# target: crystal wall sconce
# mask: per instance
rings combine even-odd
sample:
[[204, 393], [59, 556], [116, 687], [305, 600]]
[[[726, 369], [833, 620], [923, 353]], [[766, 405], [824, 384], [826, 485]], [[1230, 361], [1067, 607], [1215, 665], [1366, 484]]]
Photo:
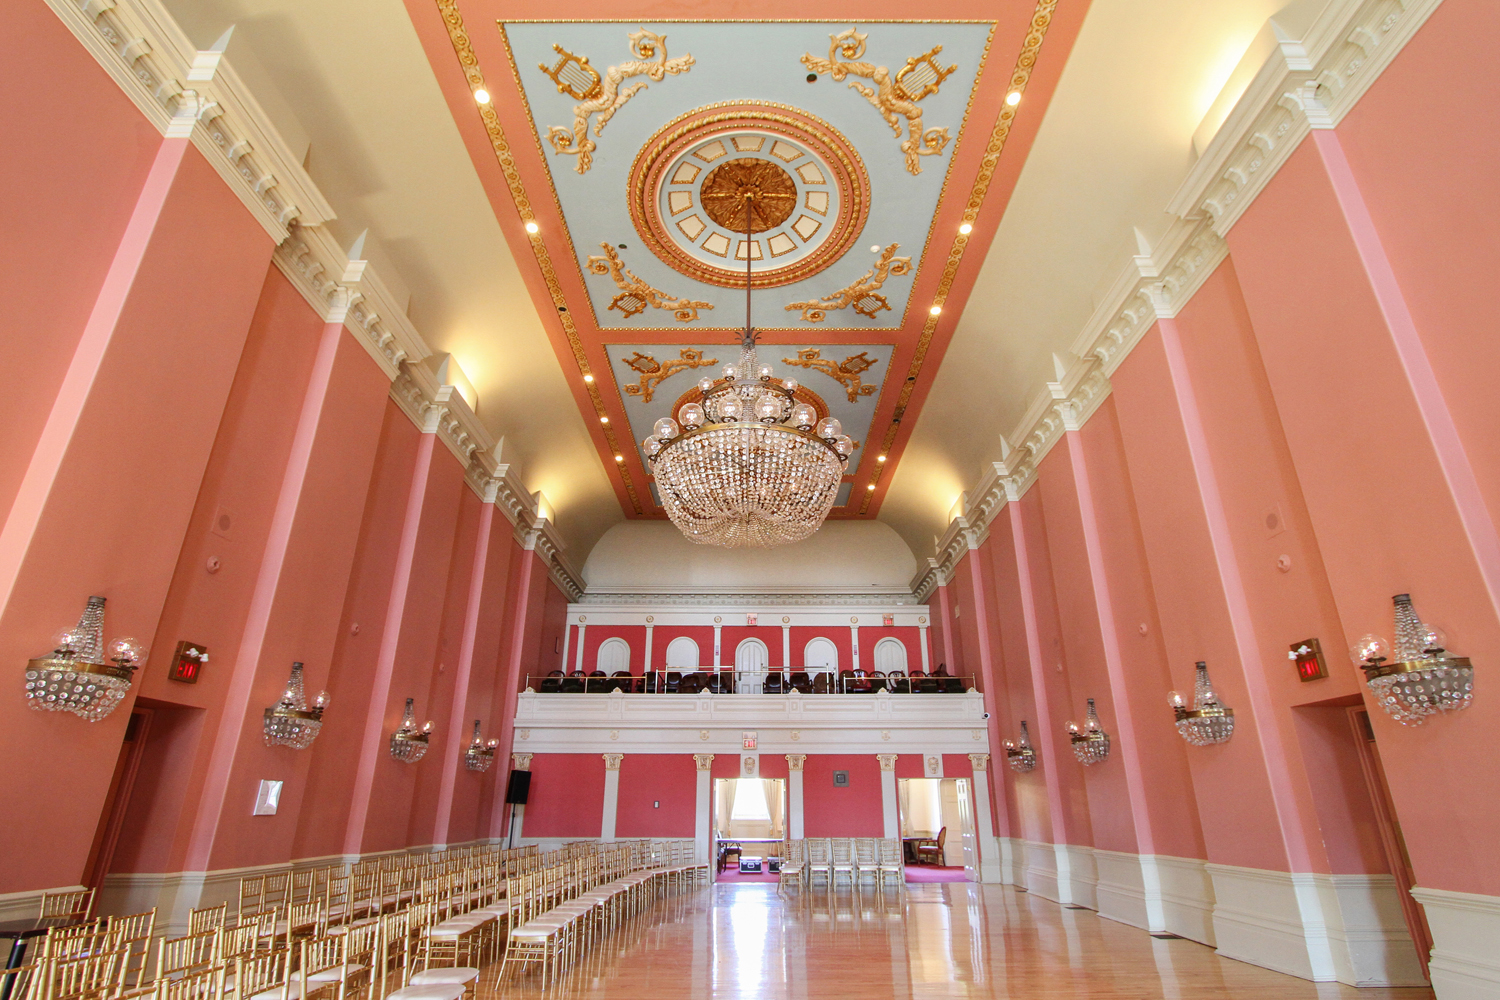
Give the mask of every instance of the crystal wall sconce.
[[1026, 720], [1022, 720], [1020, 724], [1020, 735], [1018, 740], [1014, 741], [1007, 739], [1004, 744], [1007, 758], [1007, 762], [1011, 769], [1019, 773], [1029, 772], [1036, 766], [1037, 758], [1035, 751], [1030, 744]]
[[400, 728], [390, 736], [390, 754], [394, 759], [406, 763], [415, 763], [425, 755], [429, 747], [430, 733], [433, 725], [431, 721], [426, 722], [420, 730], [416, 729], [414, 719], [414, 698], [407, 698], [402, 722]]
[[1372, 634], [1362, 637], [1351, 649], [1351, 656], [1365, 673], [1366, 683], [1382, 708], [1399, 723], [1410, 726], [1420, 725], [1434, 714], [1466, 709], [1473, 700], [1473, 670], [1469, 658], [1451, 656], [1445, 648], [1446, 638], [1441, 629], [1423, 623], [1416, 613], [1408, 593], [1393, 596], [1395, 625], [1395, 651], [1392, 659], [1390, 647], [1382, 637]]
[[293, 662], [287, 686], [280, 700], [264, 711], [263, 734], [265, 746], [284, 746], [300, 750], [310, 747], [321, 730], [323, 715], [329, 701], [328, 691], [320, 692], [311, 708], [306, 702], [303, 678], [303, 662]]
[[92, 595], [77, 625], [63, 630], [54, 636], [52, 653], [29, 661], [25, 673], [25, 690], [29, 706], [34, 710], [71, 712], [88, 721], [99, 721], [109, 716], [121, 702], [130, 688], [134, 672], [146, 659], [147, 649], [133, 638], [120, 637], [104, 645], [102, 626], [106, 598]]
[[1095, 706], [1095, 700], [1090, 697], [1087, 701], [1087, 712], [1085, 725], [1082, 729], [1075, 723], [1069, 720], [1067, 727], [1073, 751], [1078, 760], [1087, 767], [1106, 760], [1110, 751], [1110, 737], [1101, 729]]
[[1189, 743], [1198, 747], [1226, 742], [1233, 735], [1235, 714], [1218, 700], [1208, 675], [1206, 662], [1198, 661], [1196, 669], [1193, 709], [1187, 708], [1181, 695], [1175, 691], [1169, 692], [1169, 701], [1174, 712], [1178, 733]]
[[466, 768], [472, 771], [485, 772], [492, 766], [499, 743], [498, 739], [492, 739], [486, 742], [481, 735], [481, 722], [475, 719], [472, 740], [464, 755], [464, 761]]

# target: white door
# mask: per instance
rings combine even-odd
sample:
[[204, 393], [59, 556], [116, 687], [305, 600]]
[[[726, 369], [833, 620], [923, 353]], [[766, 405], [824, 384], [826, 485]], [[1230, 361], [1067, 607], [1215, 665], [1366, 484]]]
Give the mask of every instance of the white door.
[[960, 818], [963, 863], [967, 881], [980, 882], [976, 844], [973, 807], [969, 779], [952, 779], [956, 785]]
[[695, 669], [699, 666], [699, 650], [695, 640], [685, 636], [680, 636], [671, 640], [666, 651], [666, 667], [670, 670]]
[[761, 693], [768, 664], [768, 649], [760, 639], [748, 638], [738, 644], [735, 652], [736, 690], [743, 693]]
[[837, 648], [831, 640], [821, 637], [810, 640], [806, 645], [804, 652], [804, 664], [807, 668], [830, 670], [836, 670], [838, 665], [838, 655]]
[[874, 670], [889, 674], [892, 670], [898, 670], [904, 673], [908, 670], [907, 653], [903, 643], [894, 637], [887, 637], [880, 640], [876, 645], [874, 651]]
[[616, 671], [629, 671], [630, 649], [628, 644], [623, 638], [613, 637], [604, 641], [599, 648], [596, 661], [596, 669], [603, 672], [607, 675], [613, 675]]

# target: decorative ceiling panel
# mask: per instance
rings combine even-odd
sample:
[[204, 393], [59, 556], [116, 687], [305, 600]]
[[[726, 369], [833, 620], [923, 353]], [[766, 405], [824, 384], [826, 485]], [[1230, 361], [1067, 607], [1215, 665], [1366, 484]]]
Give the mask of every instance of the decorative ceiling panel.
[[414, 21], [501, 226], [505, 230], [627, 516], [663, 517], [639, 443], [701, 378], [736, 358], [748, 266], [763, 362], [792, 377], [859, 442], [832, 517], [874, 516], [1036, 128], [1016, 125], [1022, 109], [1039, 119], [1052, 83], [1028, 88], [1058, 0], [955, 0], [943, 7], [950, 20], [923, 20], [887, 2], [861, 5], [861, 22], [817, 19], [818, 12], [771, 0], [756, 7], [765, 20], [653, 20], [651, 5], [611, 9], [608, 22], [575, 0], [408, 0]]

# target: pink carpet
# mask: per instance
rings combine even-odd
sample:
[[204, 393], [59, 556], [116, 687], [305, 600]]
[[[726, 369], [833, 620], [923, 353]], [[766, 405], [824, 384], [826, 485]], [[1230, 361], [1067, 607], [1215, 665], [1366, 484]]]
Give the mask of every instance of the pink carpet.
[[961, 866], [954, 866], [908, 865], [905, 869], [906, 882], [912, 883], [966, 882], [965, 869]]
[[779, 875], [775, 873], [764, 872], [760, 873], [741, 873], [735, 868], [728, 868], [723, 872], [718, 874], [717, 878], [718, 882], [758, 883], [775, 883], [779, 881]]

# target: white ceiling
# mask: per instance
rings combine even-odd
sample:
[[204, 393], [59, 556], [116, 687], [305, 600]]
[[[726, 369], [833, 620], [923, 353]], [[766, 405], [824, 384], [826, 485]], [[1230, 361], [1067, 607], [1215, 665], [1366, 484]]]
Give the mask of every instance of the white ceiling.
[[[411, 292], [409, 315], [435, 349], [456, 356], [479, 392], [479, 416], [498, 437], [529, 487], [547, 494], [574, 563], [583, 563], [600, 534], [624, 517], [402, 3], [392, 0], [165, 0], [194, 43], [206, 48], [232, 23], [237, 28], [227, 54], [285, 133], [309, 142], [308, 169], [340, 216], [330, 227], [347, 246], [367, 228], [371, 260], [388, 282], [397, 274]], [[1000, 434], [1011, 431], [1093, 310], [1097, 296], [1136, 252], [1135, 229], [1154, 240], [1166, 226], [1165, 205], [1191, 165], [1193, 133], [1252, 38], [1283, 0], [1094, 0], [1061, 81], [883, 506], [881, 518], [897, 530], [919, 557], [927, 555], [960, 492], [977, 480], [983, 463], [1000, 458]]]

